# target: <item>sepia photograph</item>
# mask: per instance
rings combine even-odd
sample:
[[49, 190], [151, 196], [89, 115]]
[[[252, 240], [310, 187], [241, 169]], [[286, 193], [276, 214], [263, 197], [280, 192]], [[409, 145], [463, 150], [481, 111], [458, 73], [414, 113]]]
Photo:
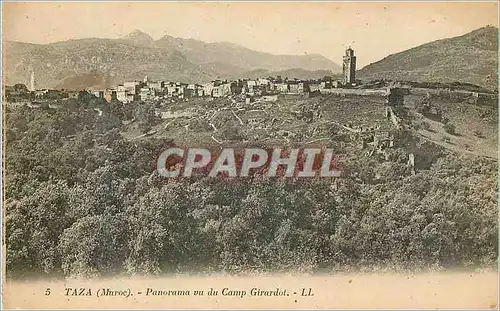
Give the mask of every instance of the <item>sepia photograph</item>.
[[498, 309], [499, 284], [498, 265], [498, 43], [499, 9], [497, 1], [423, 2], [194, 1], [190, 2], [161, 1], [141, 2], [2, 1], [2, 309]]

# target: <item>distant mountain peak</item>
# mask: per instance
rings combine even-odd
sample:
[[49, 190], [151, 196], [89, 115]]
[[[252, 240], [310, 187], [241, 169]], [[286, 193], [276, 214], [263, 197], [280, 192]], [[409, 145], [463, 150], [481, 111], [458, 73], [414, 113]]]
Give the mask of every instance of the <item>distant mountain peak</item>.
[[127, 35], [121, 37], [120, 39], [127, 40], [131, 41], [137, 44], [144, 44], [151, 45], [154, 41], [154, 39], [148, 34], [140, 30], [136, 29]]
[[128, 36], [148, 36], [149, 38], [149, 34], [148, 34], [145, 32], [138, 29], [134, 29]]
[[176, 39], [176, 38], [168, 34], [166, 34], [159, 39], [159, 40], [166, 39]]

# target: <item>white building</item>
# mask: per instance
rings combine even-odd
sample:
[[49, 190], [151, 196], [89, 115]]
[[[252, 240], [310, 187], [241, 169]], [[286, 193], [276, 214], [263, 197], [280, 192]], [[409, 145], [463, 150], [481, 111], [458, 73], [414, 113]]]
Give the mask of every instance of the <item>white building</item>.
[[137, 81], [133, 81], [131, 82], [124, 82], [124, 84], [123, 85], [127, 92], [134, 94], [138, 94], [139, 90], [140, 90], [141, 82]]
[[257, 81], [257, 85], [260, 86], [266, 86], [270, 84], [270, 80], [268, 79], [263, 78], [259, 78]]
[[118, 85], [117, 90], [117, 100], [124, 103], [128, 103], [129, 102], [127, 96], [128, 92], [124, 85]]
[[202, 85], [203, 91], [204, 96], [211, 96], [214, 88], [214, 84], [215, 83], [211, 82]]
[[212, 92], [212, 96], [215, 97], [223, 97], [231, 95], [231, 85], [230, 83], [226, 83], [216, 87], [214, 87]]
[[139, 95], [141, 101], [146, 101], [153, 100], [155, 97], [155, 90], [147, 87], [142, 87], [144, 88], [141, 88]]

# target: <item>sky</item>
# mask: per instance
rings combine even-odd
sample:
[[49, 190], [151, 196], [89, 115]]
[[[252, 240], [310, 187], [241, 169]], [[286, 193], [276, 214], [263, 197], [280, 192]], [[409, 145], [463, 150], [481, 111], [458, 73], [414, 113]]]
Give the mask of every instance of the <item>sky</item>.
[[94, 37], [103, 38], [117, 38], [138, 29], [158, 39], [167, 34], [174, 37], [191, 38], [208, 42], [222, 41], [235, 43], [254, 50], [276, 54], [291, 54], [298, 55], [318, 53], [337, 63], [341, 63], [345, 48], [350, 45], [356, 51], [359, 68], [393, 54], [434, 40], [461, 35], [487, 25], [498, 26], [498, 2], [487, 2], [334, 2], [275, 2], [269, 3], [253, 2], [59, 2], [3, 3], [3, 39], [41, 44], [71, 39]]

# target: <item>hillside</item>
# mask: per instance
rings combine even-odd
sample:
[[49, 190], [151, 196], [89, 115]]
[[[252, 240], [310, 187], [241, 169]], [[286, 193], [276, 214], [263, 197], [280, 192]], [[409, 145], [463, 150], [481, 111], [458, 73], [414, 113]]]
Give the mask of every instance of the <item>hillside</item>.
[[[94, 38], [65, 41], [42, 45], [17, 42], [5, 42], [5, 73], [6, 84], [27, 83], [32, 69], [36, 74], [36, 88], [62, 87], [69, 89], [79, 89], [83, 87], [110, 86], [128, 79], [141, 79], [146, 75], [153, 79], [175, 80], [196, 83], [205, 82], [218, 77], [239, 77], [241, 73], [260, 68], [271, 71], [298, 68], [307, 71], [327, 68], [334, 71], [341, 70], [338, 65], [319, 55], [294, 56], [290, 55], [275, 55], [258, 52], [230, 43], [209, 43], [188, 39], [182, 39], [166, 36], [156, 42], [148, 35], [137, 30], [119, 39], [104, 39]], [[82, 75], [87, 78], [81, 80]], [[93, 76], [90, 80], [87, 75]]]
[[[13, 105], [6, 110], [6, 271], [9, 278], [27, 278], [53, 275], [69, 278], [97, 278], [132, 275], [142, 276], [219, 274], [256, 275], [279, 273], [335, 274], [404, 271], [405, 275], [447, 269], [451, 271], [496, 267], [498, 255], [497, 158], [497, 108], [493, 101], [475, 105], [466, 98], [437, 91], [429, 95], [413, 88], [402, 104], [394, 107], [402, 123], [387, 119], [385, 96], [351, 94], [260, 98], [248, 104], [244, 97], [207, 99], [199, 98], [183, 102], [105, 103], [88, 97], [50, 102], [52, 107]], [[267, 176], [268, 166], [253, 171], [249, 177], [208, 176], [208, 167], [195, 171], [191, 178], [163, 178], [157, 173], [158, 154], [174, 145], [183, 148], [208, 148], [220, 154], [221, 148], [231, 148], [241, 155], [242, 148], [332, 148], [335, 156], [335, 167], [341, 170], [341, 178], [285, 178]], [[164, 164], [184, 166], [173, 158]], [[453, 124], [456, 131], [446, 131]], [[163, 119], [154, 117], [158, 111]]]
[[[79, 76], [91, 73], [96, 77], [87, 81], [97, 81], [99, 85], [104, 81], [110, 86], [128, 79], [142, 79], [146, 74], [154, 79], [185, 80], [200, 82], [208, 80], [216, 74], [188, 61], [185, 56], [179, 52], [166, 49], [135, 44], [129, 40], [117, 39], [83, 39], [79, 40], [72, 40], [44, 45], [27, 44], [16, 42], [7, 42], [5, 48], [5, 72], [6, 84], [28, 83], [31, 69], [35, 69], [37, 88], [43, 88], [61, 86], [70, 89], [78, 89], [82, 87], [93, 87], [93, 83], [84, 85], [79, 80]], [[69, 81], [75, 81], [75, 83], [66, 83]]]
[[[415, 135], [444, 148], [456, 153], [487, 157], [494, 159], [498, 158], [498, 107], [495, 100], [491, 99], [486, 105], [475, 105], [463, 100], [456, 98], [444, 96], [432, 96], [427, 100], [434, 109], [438, 109], [442, 116], [441, 120], [434, 115], [427, 115], [417, 108], [419, 102], [425, 101], [424, 97], [411, 95], [405, 98], [405, 106], [409, 114], [410, 126], [415, 129]], [[453, 131], [447, 131], [445, 124], [452, 127]]]
[[498, 46], [498, 31], [497, 27], [487, 26], [461, 36], [431, 42], [396, 54], [390, 55], [379, 61], [366, 66], [359, 71], [359, 78], [364, 79], [384, 79], [415, 81], [450, 82], [456, 81], [476, 84], [491, 89], [497, 88]]

